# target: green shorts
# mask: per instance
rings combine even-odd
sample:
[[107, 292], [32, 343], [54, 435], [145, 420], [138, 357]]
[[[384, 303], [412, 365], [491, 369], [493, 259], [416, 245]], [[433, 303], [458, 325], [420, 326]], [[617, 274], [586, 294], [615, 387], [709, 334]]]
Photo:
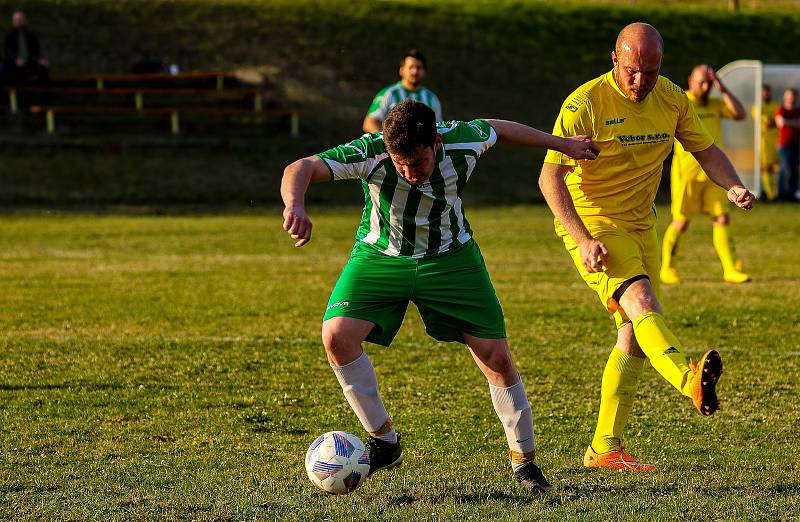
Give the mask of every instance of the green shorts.
[[465, 342], [462, 333], [485, 339], [499, 339], [507, 337], [503, 312], [478, 247], [473, 239], [454, 251], [423, 259], [386, 256], [364, 243], [357, 243], [333, 290], [323, 320], [341, 316], [366, 320], [376, 324], [365, 340], [388, 347], [401, 326], [409, 301], [415, 302], [430, 336], [441, 341]]

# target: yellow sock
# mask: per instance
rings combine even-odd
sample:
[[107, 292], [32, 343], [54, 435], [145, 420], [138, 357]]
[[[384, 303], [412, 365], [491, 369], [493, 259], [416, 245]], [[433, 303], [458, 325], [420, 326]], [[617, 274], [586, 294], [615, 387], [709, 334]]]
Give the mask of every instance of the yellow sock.
[[670, 223], [665, 232], [662, 241], [662, 266], [668, 268], [672, 266], [672, 259], [676, 253], [678, 240], [681, 232]]
[[722, 264], [724, 272], [735, 271], [735, 258], [731, 240], [730, 240], [727, 225], [713, 225], [713, 243]]
[[777, 196], [777, 192], [774, 187], [773, 178], [775, 177], [770, 171], [768, 167], [762, 167], [762, 185], [766, 198], [770, 201], [774, 200]]
[[655, 312], [648, 312], [636, 318], [633, 322], [634, 334], [638, 343], [649, 359], [652, 365], [664, 378], [684, 395], [691, 396], [690, 387], [691, 382], [690, 375], [690, 370], [680, 342], [667, 327], [663, 316]]
[[602, 380], [600, 408], [595, 432], [591, 446], [598, 454], [620, 449], [622, 435], [632, 407], [638, 381], [643, 371], [645, 359], [632, 356], [624, 353], [615, 347], [610, 355], [604, 371]]

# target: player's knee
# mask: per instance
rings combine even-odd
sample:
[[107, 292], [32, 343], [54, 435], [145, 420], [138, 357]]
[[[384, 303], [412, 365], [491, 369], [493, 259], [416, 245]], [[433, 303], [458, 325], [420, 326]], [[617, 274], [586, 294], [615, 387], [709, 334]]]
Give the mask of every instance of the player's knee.
[[336, 321], [329, 320], [324, 322], [322, 326], [322, 341], [327, 353], [334, 353], [346, 343], [345, 339], [346, 335], [340, 323]]
[[491, 369], [494, 372], [504, 375], [510, 374], [516, 371], [513, 361], [505, 344], [497, 346], [485, 353], [482, 359], [485, 365]]
[[627, 284], [619, 289], [624, 291], [621, 296], [617, 301], [622, 307], [628, 317], [634, 319], [640, 315], [650, 312], [656, 312], [661, 313], [661, 308], [648, 277], [643, 277]]
[[690, 223], [686, 220], [673, 220], [672, 225], [674, 228], [680, 232], [682, 232], [686, 231]]

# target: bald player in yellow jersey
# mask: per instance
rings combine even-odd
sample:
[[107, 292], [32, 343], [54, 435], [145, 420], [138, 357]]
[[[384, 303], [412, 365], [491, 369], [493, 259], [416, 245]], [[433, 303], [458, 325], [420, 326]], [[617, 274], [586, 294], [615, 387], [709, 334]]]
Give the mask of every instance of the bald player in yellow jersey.
[[680, 342], [668, 328], [657, 297], [660, 258], [653, 205], [664, 161], [677, 138], [698, 160], [711, 179], [728, 190], [728, 198], [741, 208], [750, 209], [756, 199], [743, 185], [727, 157], [716, 147], [681, 88], [659, 75], [663, 52], [663, 39], [651, 25], [634, 23], [620, 31], [612, 57], [613, 70], [579, 87], [564, 103], [553, 131], [558, 136], [589, 135], [599, 146], [601, 152], [595, 161], [575, 161], [555, 151], [548, 151], [538, 184], [555, 216], [556, 228], [583, 279], [598, 294], [604, 307], [614, 316], [618, 329], [617, 342], [609, 357], [602, 379], [601, 399], [596, 432], [584, 456], [584, 466], [630, 470], [652, 470], [656, 467], [637, 461], [622, 449], [622, 436], [646, 357], [661, 375], [692, 402], [702, 415], [712, 415], [719, 407], [715, 387], [722, 370], [722, 357], [714, 350], [707, 351], [696, 365], [687, 360]]
[[[702, 213], [710, 216], [713, 224], [713, 244], [722, 264], [724, 281], [731, 283], [743, 283], [750, 280], [750, 276], [743, 272], [735, 254], [728, 230], [730, 221], [726, 191], [710, 180], [694, 156], [681, 145], [680, 141], [675, 141], [671, 168], [672, 221], [665, 231], [662, 248], [661, 282], [665, 284], [676, 284], [680, 281], [674, 262], [680, 235], [687, 230], [690, 221], [695, 214]], [[715, 145], [722, 147], [722, 119], [742, 120], [746, 117], [745, 109], [740, 100], [725, 87], [712, 68], [703, 63], [694, 67], [688, 81], [687, 95], [704, 127], [713, 138]], [[710, 97], [712, 84], [722, 94], [722, 98]]]

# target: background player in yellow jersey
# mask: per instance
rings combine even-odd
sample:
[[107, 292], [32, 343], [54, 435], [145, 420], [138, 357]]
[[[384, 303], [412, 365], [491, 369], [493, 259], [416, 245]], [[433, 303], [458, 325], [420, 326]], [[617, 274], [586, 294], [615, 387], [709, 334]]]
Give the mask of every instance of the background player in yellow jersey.
[[603, 305], [613, 314], [618, 328], [617, 342], [610, 355], [602, 378], [601, 399], [596, 432], [584, 456], [584, 466], [648, 471], [655, 467], [636, 461], [623, 450], [622, 437], [646, 356], [655, 369], [685, 396], [690, 397], [701, 415], [712, 415], [719, 407], [715, 387], [722, 370], [721, 356], [713, 349], [704, 354], [697, 365], [688, 361], [681, 344], [667, 326], [657, 297], [660, 260], [653, 205], [662, 170], [662, 163], [671, 150], [674, 138], [682, 142], [685, 149], [693, 153], [713, 181], [728, 190], [728, 198], [741, 208], [750, 209], [756, 199], [741, 182], [729, 160], [713, 142], [681, 88], [659, 75], [663, 52], [663, 40], [654, 27], [639, 22], [625, 27], [618, 37], [612, 57], [613, 70], [579, 87], [563, 104], [553, 132], [559, 136], [589, 135], [600, 147], [599, 157], [591, 162], [572, 160], [555, 151], [548, 151], [538, 184], [555, 216], [556, 228], [582, 277], [599, 296]]
[[761, 123], [761, 171], [763, 192], [767, 199], [771, 201], [777, 199], [779, 194], [778, 185], [779, 160], [778, 151], [778, 131], [775, 120], [775, 113], [779, 104], [773, 100], [771, 86], [763, 83], [762, 92], [761, 114], [753, 114], [754, 119], [759, 119]]
[[[665, 284], [676, 284], [680, 282], [674, 261], [680, 235], [687, 230], [690, 221], [695, 213], [709, 214], [713, 223], [713, 244], [722, 264], [724, 281], [732, 283], [742, 283], [750, 280], [749, 276], [741, 271], [741, 263], [736, 259], [728, 229], [730, 220], [726, 191], [710, 180], [692, 153], [686, 151], [679, 141], [675, 141], [671, 168], [672, 220], [664, 234], [662, 252], [661, 282]], [[704, 127], [713, 138], [715, 145], [722, 146], [722, 118], [741, 120], [746, 116], [744, 107], [739, 99], [727, 89], [711, 67], [701, 64], [694, 67], [688, 79], [688, 90], [687, 95]], [[722, 94], [722, 98], [708, 96], [713, 85]]]

